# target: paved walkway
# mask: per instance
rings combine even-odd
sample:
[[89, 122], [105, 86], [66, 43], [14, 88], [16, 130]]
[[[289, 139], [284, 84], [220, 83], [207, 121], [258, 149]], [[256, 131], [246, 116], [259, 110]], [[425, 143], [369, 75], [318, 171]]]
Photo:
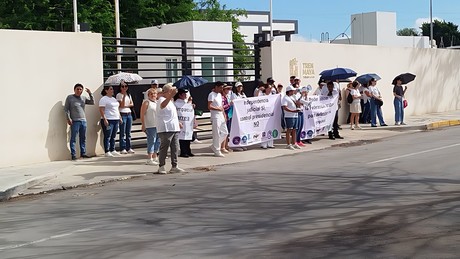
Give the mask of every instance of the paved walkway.
[[[20, 195], [35, 194], [57, 190], [121, 180], [144, 176], [157, 171], [158, 167], [145, 165], [145, 149], [137, 149], [136, 154], [124, 155], [120, 157], [110, 158], [100, 156], [85, 160], [71, 161], [61, 161], [21, 166], [0, 168], [0, 201]], [[209, 171], [214, 166], [244, 162], [288, 155], [293, 153], [306, 152], [361, 142], [382, 139], [402, 134], [441, 127], [460, 125], [460, 110], [450, 112], [427, 114], [419, 116], [412, 116], [406, 120], [407, 126], [393, 126], [372, 128], [368, 125], [363, 125], [363, 130], [350, 130], [346, 125], [342, 125], [343, 129], [341, 133], [343, 140], [330, 140], [321, 136], [315, 139], [312, 145], [308, 145], [300, 150], [293, 151], [285, 149], [284, 139], [275, 142], [276, 149], [263, 150], [257, 145], [252, 147], [247, 151], [230, 153], [224, 158], [213, 157], [210, 148], [211, 140], [207, 140], [200, 144], [192, 144], [192, 150], [197, 156], [193, 158], [179, 158], [179, 166], [190, 171]]]

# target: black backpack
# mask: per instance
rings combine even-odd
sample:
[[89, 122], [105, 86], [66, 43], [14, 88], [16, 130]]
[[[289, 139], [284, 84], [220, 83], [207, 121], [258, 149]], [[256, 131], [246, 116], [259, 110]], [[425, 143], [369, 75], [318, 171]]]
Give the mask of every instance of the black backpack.
[[351, 95], [351, 91], [349, 91], [349, 93], [347, 97], [347, 101], [350, 105], [353, 101], [353, 96]]

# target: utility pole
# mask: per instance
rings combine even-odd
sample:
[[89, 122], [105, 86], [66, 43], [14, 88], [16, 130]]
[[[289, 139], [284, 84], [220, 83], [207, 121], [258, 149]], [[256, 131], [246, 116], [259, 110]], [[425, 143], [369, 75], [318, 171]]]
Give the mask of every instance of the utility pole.
[[[117, 51], [117, 69], [121, 69], [121, 52], [122, 52], [120, 47], [120, 40], [119, 38], [121, 37], [120, 30], [120, 26], [119, 7], [119, 0], [115, 0], [115, 21], [116, 35], [117, 41], [116, 39]], [[117, 71], [120, 72], [122, 71]]]
[[74, 24], [74, 32], [78, 32], [79, 31], [78, 28], [78, 19], [77, 14], [78, 16], [77, 5], [77, 0], [73, 0], [73, 8]]
[[432, 0], [430, 0], [430, 47], [433, 48], [434, 48], [433, 39], [434, 41], [433, 27], [433, 23], [432, 6]]
[[272, 0], [270, 0], [270, 18], [269, 16], [270, 20], [269, 22], [270, 24], [270, 41], [273, 41], [274, 40], [273, 31], [273, 19]]

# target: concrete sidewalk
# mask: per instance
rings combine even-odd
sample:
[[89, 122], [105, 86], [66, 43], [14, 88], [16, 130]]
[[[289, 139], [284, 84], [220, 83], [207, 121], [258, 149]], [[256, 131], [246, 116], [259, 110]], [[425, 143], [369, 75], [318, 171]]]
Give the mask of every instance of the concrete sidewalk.
[[[135, 154], [123, 155], [119, 157], [109, 158], [101, 156], [83, 160], [50, 162], [23, 166], [0, 168], [0, 201], [22, 195], [45, 193], [50, 191], [66, 189], [128, 179], [136, 177], [142, 177], [157, 171], [158, 166], [145, 165], [145, 149], [137, 149]], [[248, 151], [230, 153], [224, 158], [214, 157], [210, 149], [211, 140], [207, 140], [200, 144], [192, 144], [192, 152], [197, 155], [192, 158], [179, 158], [179, 166], [188, 171], [212, 171], [214, 166], [258, 160], [295, 153], [319, 150], [336, 146], [343, 146], [375, 141], [397, 135], [442, 127], [460, 125], [460, 110], [450, 112], [427, 114], [419, 116], [412, 116], [406, 120], [407, 126], [392, 126], [390, 121], [386, 123], [390, 126], [372, 128], [368, 125], [362, 125], [363, 130], [350, 130], [347, 125], [342, 125], [341, 135], [345, 138], [341, 140], [330, 140], [325, 136], [320, 136], [313, 140], [313, 144], [294, 151], [285, 149], [285, 139], [275, 141], [276, 148], [264, 150], [257, 145], [250, 147]], [[168, 170], [170, 165], [166, 164]]]

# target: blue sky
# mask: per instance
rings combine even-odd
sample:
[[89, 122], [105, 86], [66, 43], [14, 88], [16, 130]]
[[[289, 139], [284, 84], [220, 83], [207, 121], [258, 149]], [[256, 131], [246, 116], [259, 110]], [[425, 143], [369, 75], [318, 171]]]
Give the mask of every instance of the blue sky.
[[[414, 28], [420, 25], [422, 21], [428, 20], [429, 16], [429, 0], [272, 0], [273, 4], [273, 15], [274, 19], [291, 19], [299, 21], [299, 35], [307, 40], [314, 39], [319, 40], [322, 32], [329, 32], [331, 40], [344, 31], [348, 35], [350, 35], [350, 29], [345, 31], [350, 23], [350, 16], [353, 14], [378, 11], [397, 12], [397, 28]], [[460, 0], [432, 0], [433, 4], [433, 17], [460, 25]], [[254, 11], [269, 11], [269, 0], [218, 0], [222, 5], [225, 4], [228, 10], [238, 8]]]

